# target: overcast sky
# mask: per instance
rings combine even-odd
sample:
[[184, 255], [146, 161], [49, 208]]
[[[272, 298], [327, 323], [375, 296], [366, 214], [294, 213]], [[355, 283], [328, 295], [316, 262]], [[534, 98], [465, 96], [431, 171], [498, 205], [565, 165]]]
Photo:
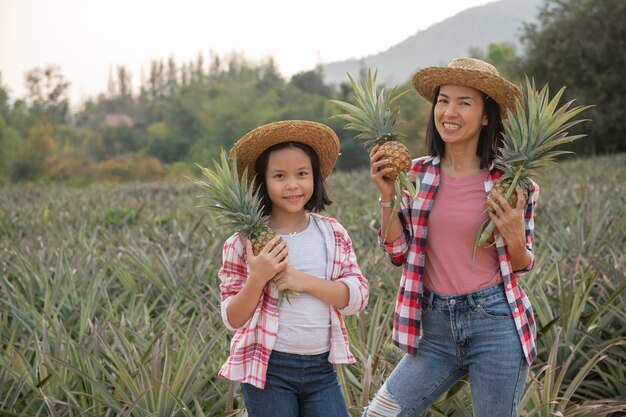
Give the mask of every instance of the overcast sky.
[[316, 64], [361, 57], [381, 52], [422, 30], [465, 9], [488, 3], [494, 0], [319, 0], [315, 1], [279, 0], [195, 0], [0, 0], [0, 71], [3, 85], [9, 88], [11, 97], [21, 97], [24, 93], [24, 72], [49, 64], [58, 64], [70, 84], [70, 97], [73, 105], [106, 90], [110, 69], [122, 64], [133, 74], [133, 86], [137, 88], [142, 67], [146, 74], [151, 60], [174, 57], [179, 65], [195, 59], [201, 51], [206, 59], [210, 50], [222, 55], [235, 51], [256, 62], [273, 55], [281, 73], [286, 76], [314, 68]]

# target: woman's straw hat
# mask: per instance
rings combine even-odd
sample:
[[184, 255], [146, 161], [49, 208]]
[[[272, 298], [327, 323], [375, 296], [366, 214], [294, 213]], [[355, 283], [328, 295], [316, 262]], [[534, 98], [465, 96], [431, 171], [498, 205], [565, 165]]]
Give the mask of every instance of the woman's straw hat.
[[496, 68], [492, 65], [482, 60], [471, 58], [455, 58], [445, 67], [429, 67], [419, 70], [413, 77], [413, 84], [416, 90], [424, 97], [432, 102], [437, 88], [447, 84], [467, 86], [481, 91], [488, 95], [499, 105], [502, 118], [505, 119], [507, 114], [506, 110], [515, 111], [515, 97], [522, 99], [521, 91], [513, 84], [500, 76]]
[[332, 128], [320, 123], [301, 120], [287, 120], [266, 124], [251, 131], [239, 139], [234, 145], [230, 152], [230, 161], [237, 155], [237, 166], [240, 176], [246, 167], [248, 168], [248, 179], [254, 178], [255, 172], [254, 164], [264, 151], [274, 145], [285, 142], [299, 142], [310, 146], [319, 156], [321, 176], [325, 179], [330, 174], [339, 154], [339, 140]]

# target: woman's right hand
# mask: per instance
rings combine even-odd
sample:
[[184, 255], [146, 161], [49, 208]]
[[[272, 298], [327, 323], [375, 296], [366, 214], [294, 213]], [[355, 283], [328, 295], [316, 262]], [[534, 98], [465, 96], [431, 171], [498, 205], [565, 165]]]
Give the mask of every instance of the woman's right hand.
[[384, 175], [393, 171], [392, 167], [383, 168], [390, 163], [383, 151], [379, 151], [379, 145], [375, 145], [370, 152], [370, 173], [374, 183], [376, 186], [380, 194], [381, 200], [389, 201], [393, 199], [395, 192], [394, 180], [386, 178], [384, 178]]
[[248, 282], [255, 284], [262, 288], [269, 281], [278, 273], [284, 270], [288, 264], [288, 248], [286, 243], [278, 234], [267, 243], [258, 255], [254, 255], [251, 242], [249, 239], [246, 244], [246, 253], [249, 270], [249, 275]]

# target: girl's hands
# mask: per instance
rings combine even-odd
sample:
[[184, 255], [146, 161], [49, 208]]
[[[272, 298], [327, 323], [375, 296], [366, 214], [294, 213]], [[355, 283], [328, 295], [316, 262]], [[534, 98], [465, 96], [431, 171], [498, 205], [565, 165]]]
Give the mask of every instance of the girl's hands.
[[506, 199], [500, 194], [494, 192], [495, 200], [487, 198], [487, 203], [496, 213], [487, 212], [500, 233], [506, 241], [508, 245], [519, 247], [524, 247], [526, 242], [524, 216], [524, 207], [525, 203], [521, 187], [516, 185], [517, 202], [515, 207], [511, 207]]
[[385, 153], [381, 151], [378, 151], [380, 145], [375, 145], [370, 152], [370, 173], [373, 181], [379, 191], [382, 200], [388, 201], [392, 200], [395, 192], [394, 181], [383, 177], [383, 175], [392, 172], [393, 168], [390, 167], [382, 168], [390, 162], [385, 157]]
[[306, 292], [308, 289], [307, 282], [310, 278], [308, 275], [292, 267], [288, 266], [276, 275], [273, 280], [280, 291], [291, 290], [297, 292]]
[[262, 288], [269, 281], [276, 276], [279, 272], [284, 271], [288, 264], [288, 248], [286, 242], [277, 235], [267, 243], [258, 255], [254, 255], [251, 242], [248, 240], [246, 244], [246, 253], [249, 270], [249, 275], [248, 282], [255, 284]]

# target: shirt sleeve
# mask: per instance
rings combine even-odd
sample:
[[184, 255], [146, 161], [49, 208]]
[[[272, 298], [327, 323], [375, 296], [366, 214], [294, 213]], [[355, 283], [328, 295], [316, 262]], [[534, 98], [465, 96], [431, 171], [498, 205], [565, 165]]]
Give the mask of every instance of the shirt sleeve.
[[367, 305], [369, 297], [369, 283], [363, 275], [356, 258], [351, 239], [346, 231], [341, 227], [341, 233], [337, 249], [340, 253], [341, 262], [339, 275], [336, 281], [341, 282], [347, 286], [349, 290], [349, 300], [347, 306], [339, 310], [342, 315], [351, 315], [363, 310]]
[[528, 272], [533, 269], [535, 264], [533, 247], [534, 235], [534, 216], [539, 194], [539, 185], [532, 181], [532, 187], [529, 191], [528, 198], [524, 215], [526, 242], [526, 247], [531, 256], [531, 260], [525, 268], [514, 272], [520, 275]]
[[221, 316], [225, 326], [230, 330], [238, 330], [234, 327], [228, 322], [227, 309], [228, 305], [232, 297], [238, 293], [243, 287], [248, 277], [248, 271], [246, 263], [243, 242], [239, 235], [233, 235], [224, 243], [222, 259], [223, 258], [222, 266], [218, 272], [218, 276], [220, 280]]

